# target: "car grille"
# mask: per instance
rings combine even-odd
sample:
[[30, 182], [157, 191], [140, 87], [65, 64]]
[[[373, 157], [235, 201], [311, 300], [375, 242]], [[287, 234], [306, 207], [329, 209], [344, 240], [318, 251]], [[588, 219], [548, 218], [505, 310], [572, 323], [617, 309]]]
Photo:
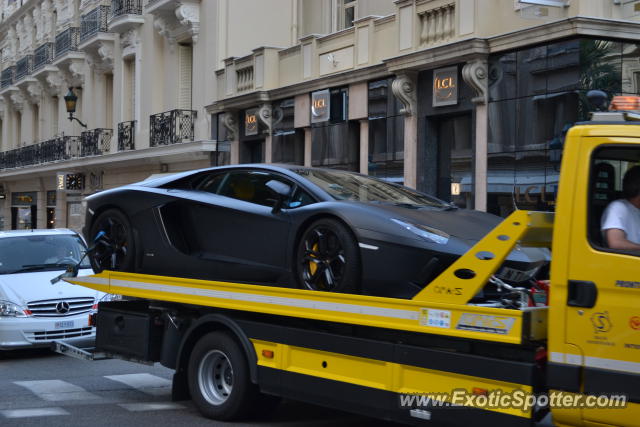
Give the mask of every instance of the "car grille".
[[72, 298], [49, 300], [32, 301], [28, 303], [28, 308], [34, 317], [64, 317], [88, 312], [92, 309], [94, 302], [94, 298], [90, 297], [81, 297], [79, 298]]
[[27, 339], [31, 341], [43, 341], [60, 340], [81, 337], [94, 335], [94, 327], [83, 327], [85, 328], [80, 328], [61, 330], [40, 331], [32, 332], [25, 333]]

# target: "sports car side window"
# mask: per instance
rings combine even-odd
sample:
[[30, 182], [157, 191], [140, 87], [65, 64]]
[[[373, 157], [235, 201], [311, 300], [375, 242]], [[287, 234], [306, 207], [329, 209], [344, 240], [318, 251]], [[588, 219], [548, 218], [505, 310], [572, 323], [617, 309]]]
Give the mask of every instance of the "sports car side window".
[[216, 194], [218, 191], [224, 179], [227, 175], [227, 173], [218, 173], [213, 175], [208, 176], [201, 181], [197, 186], [197, 190], [204, 191]]
[[271, 180], [278, 180], [291, 185], [279, 176], [267, 172], [257, 171], [245, 171], [241, 172], [231, 172], [221, 186], [217, 194], [265, 206], [271, 207], [276, 203], [277, 197], [272, 190], [265, 185]]

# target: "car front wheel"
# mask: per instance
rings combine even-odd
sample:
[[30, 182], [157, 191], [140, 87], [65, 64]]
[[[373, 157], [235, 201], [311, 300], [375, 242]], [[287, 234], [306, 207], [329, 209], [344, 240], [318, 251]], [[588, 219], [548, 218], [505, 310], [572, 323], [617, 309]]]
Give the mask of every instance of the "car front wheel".
[[318, 220], [310, 225], [303, 234], [299, 242], [296, 256], [297, 278], [300, 287], [305, 289], [347, 293], [357, 293], [360, 289], [360, 256], [357, 242], [348, 228], [339, 221], [327, 218]]

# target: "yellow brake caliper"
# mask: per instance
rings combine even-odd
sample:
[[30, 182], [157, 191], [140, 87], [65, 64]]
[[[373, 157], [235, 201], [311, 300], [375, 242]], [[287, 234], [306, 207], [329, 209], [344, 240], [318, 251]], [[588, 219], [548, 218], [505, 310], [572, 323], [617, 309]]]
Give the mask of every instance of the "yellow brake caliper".
[[[312, 276], [317, 271], [317, 267], [318, 268], [316, 263], [312, 261], [309, 261], [309, 270]], [[317, 252], [318, 248], [318, 243], [317, 243], [312, 247], [312, 251]], [[309, 255], [314, 258], [316, 258], [313, 254]]]

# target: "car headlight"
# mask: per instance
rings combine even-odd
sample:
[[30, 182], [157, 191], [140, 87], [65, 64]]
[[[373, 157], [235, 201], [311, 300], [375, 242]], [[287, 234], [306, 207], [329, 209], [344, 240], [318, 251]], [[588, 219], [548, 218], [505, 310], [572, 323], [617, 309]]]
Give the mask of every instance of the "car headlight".
[[28, 317], [25, 309], [19, 305], [9, 301], [0, 300], [0, 317]]
[[117, 301], [122, 300], [122, 295], [116, 294], [106, 294], [98, 300], [93, 306], [92, 308], [97, 311], [98, 305], [99, 303], [104, 302]]
[[437, 229], [423, 225], [415, 224], [392, 218], [391, 221], [392, 221], [401, 226], [407, 230], [421, 237], [430, 242], [440, 244], [447, 244], [450, 237], [447, 233]]

